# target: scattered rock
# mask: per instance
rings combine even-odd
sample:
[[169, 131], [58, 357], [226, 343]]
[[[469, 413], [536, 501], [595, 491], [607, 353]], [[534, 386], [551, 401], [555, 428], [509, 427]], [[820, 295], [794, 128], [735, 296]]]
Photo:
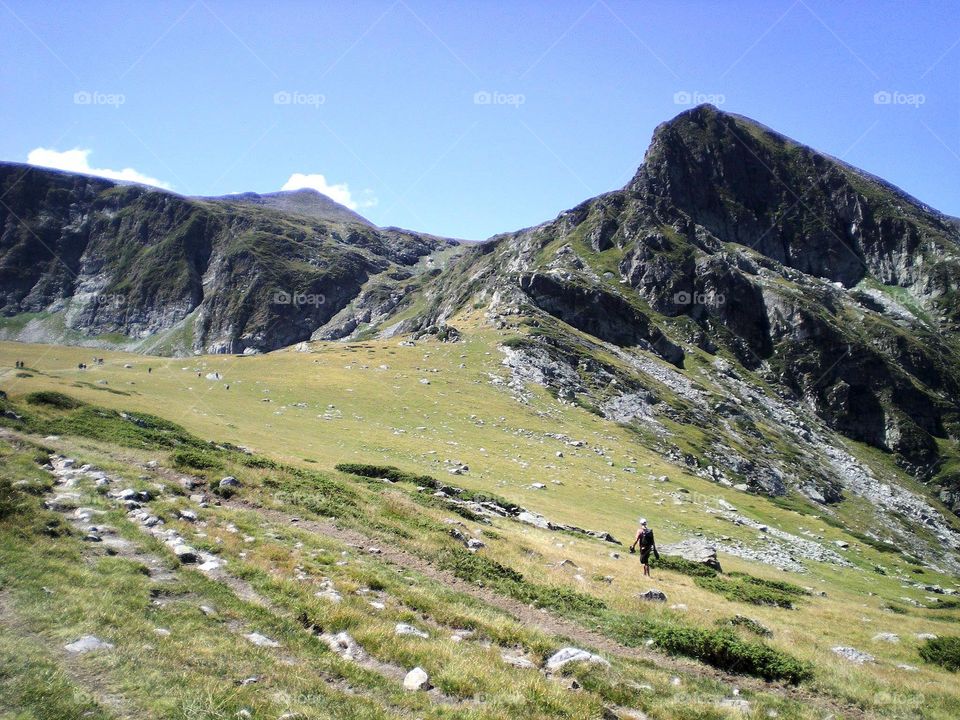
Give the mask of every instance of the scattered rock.
[[876, 642], [899, 643], [900, 639], [897, 634], [886, 632], [875, 634], [875, 636], [871, 639]]
[[365, 657], [365, 653], [362, 647], [346, 632], [341, 632], [335, 635], [324, 635], [322, 638], [333, 652], [347, 659], [357, 661], [361, 660]]
[[549, 658], [546, 663], [546, 670], [550, 672], [555, 672], [572, 662], [584, 662], [592, 664], [597, 664], [605, 666], [609, 666], [609, 662], [599, 656], [579, 648], [573, 647], [565, 647], [558, 651]]
[[666, 602], [667, 596], [661, 591], [657, 589], [650, 589], [638, 595], [641, 599], [654, 602]]
[[230, 487], [235, 488], [239, 488], [241, 485], [240, 481], [233, 476], [226, 476], [220, 480], [219, 485], [220, 488], [225, 488]]
[[523, 511], [517, 515], [517, 520], [541, 529], [550, 529], [550, 524], [544, 516], [528, 511]]
[[864, 652], [859, 651], [851, 647], [842, 646], [838, 646], [831, 649], [835, 654], [847, 660], [858, 664], [871, 663], [875, 662], [874, 656]]
[[110, 650], [114, 648], [113, 644], [102, 640], [92, 635], [86, 635], [81, 637], [77, 640], [64, 646], [67, 651], [74, 654], [83, 654], [91, 652]]
[[404, 678], [403, 683], [404, 690], [415, 691], [429, 690], [431, 687], [429, 680], [429, 676], [424, 669], [418, 666], [408, 672]]
[[422, 630], [411, 625], [403, 623], [398, 623], [395, 627], [395, 634], [399, 636], [412, 636], [425, 639], [429, 638], [429, 634]]
[[197, 551], [193, 548], [185, 544], [179, 544], [172, 547], [173, 552], [181, 563], [188, 564], [197, 563], [200, 559]]
[[696, 538], [691, 538], [675, 544], [660, 547], [659, 551], [666, 556], [677, 556], [689, 561], [706, 565], [719, 571], [723, 570], [718, 560], [716, 547], [704, 540]]
[[276, 648], [280, 646], [279, 643], [257, 632], [253, 632], [245, 635], [244, 637], [250, 642], [259, 647]]

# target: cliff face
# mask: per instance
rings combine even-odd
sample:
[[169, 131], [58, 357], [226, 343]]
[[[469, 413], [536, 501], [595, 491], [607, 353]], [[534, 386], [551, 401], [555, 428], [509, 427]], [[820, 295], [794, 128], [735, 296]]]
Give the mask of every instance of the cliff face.
[[37, 315], [18, 332], [33, 340], [121, 343], [125, 340], [169, 337], [168, 351], [246, 352], [270, 350], [308, 339], [354, 300], [375, 277], [389, 285], [401, 285], [415, 275], [422, 258], [456, 247], [452, 241], [400, 231], [379, 229], [326, 198], [309, 192], [209, 199], [191, 199], [138, 186], [120, 185], [99, 179], [7, 164], [0, 167], [0, 283], [0, 311], [6, 316]]

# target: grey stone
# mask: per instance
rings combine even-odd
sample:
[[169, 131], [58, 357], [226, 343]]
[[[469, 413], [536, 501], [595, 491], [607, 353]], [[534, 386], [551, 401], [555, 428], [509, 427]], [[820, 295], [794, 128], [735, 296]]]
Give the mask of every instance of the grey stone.
[[843, 646], [837, 646], [831, 649], [837, 655], [851, 662], [858, 664], [872, 663], [875, 662], [874, 656], [851, 647]]
[[92, 635], [86, 635], [81, 637], [77, 640], [64, 646], [67, 651], [74, 654], [83, 654], [91, 652], [110, 650], [114, 648], [113, 644], [102, 640]]
[[200, 559], [197, 551], [193, 548], [185, 544], [177, 544], [173, 546], [172, 550], [180, 562], [184, 564], [188, 564], [197, 563]]
[[573, 647], [565, 647], [553, 654], [546, 662], [546, 669], [551, 672], [555, 672], [572, 662], [583, 662], [605, 666], [609, 666], [609, 662], [599, 656], [579, 648]]
[[404, 678], [403, 683], [404, 689], [411, 691], [422, 691], [431, 689], [429, 676], [424, 669], [418, 666], [409, 671]]
[[705, 565], [720, 571], [722, 569], [717, 556], [717, 547], [704, 540], [691, 538], [674, 544], [658, 548], [662, 555], [680, 557], [689, 561]]
[[253, 644], [259, 647], [272, 648], [276, 648], [280, 646], [280, 644], [268, 637], [256, 632], [255, 632], [244, 635], [244, 637]]
[[397, 623], [395, 627], [395, 634], [399, 636], [412, 636], [425, 639], [429, 637], [429, 633], [406, 623]]
[[899, 643], [900, 639], [897, 634], [886, 632], [876, 634], [872, 639], [876, 642]]

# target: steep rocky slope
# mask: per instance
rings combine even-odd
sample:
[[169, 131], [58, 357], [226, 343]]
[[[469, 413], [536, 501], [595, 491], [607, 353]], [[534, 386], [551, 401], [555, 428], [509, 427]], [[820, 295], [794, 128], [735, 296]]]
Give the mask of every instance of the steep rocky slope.
[[[617, 422], [631, 423], [644, 441], [718, 481], [781, 497], [794, 488], [827, 509], [852, 493], [890, 511], [882, 523], [907, 535], [931, 529], [938, 543], [960, 547], [940, 504], [960, 511], [957, 439], [960, 432], [960, 351], [957, 341], [960, 233], [955, 222], [878, 179], [788, 139], [748, 119], [702, 105], [658, 127], [641, 169], [625, 188], [594, 198], [542, 225], [497, 237], [470, 252], [430, 289], [429, 311], [407, 323], [410, 329], [447, 322], [465, 307], [486, 304], [488, 320], [506, 331], [506, 363], [519, 381], [535, 380], [551, 386], [561, 400], [577, 402]], [[925, 498], [895, 484], [904, 472], [929, 483], [932, 493]], [[866, 463], [867, 447], [882, 451]]]
[[418, 283], [436, 255], [456, 253], [456, 242], [396, 229], [379, 229], [351, 211], [312, 191], [195, 199], [134, 185], [120, 185], [101, 179], [5, 163], [0, 168], [0, 297], [6, 338], [128, 346], [135, 340], [143, 350], [180, 353], [265, 351], [306, 340], [354, 301], [395, 309]]

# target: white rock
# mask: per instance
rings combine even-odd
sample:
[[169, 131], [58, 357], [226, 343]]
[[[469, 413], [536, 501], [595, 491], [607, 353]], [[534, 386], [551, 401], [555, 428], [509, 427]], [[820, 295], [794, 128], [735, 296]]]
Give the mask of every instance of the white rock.
[[399, 636], [412, 636], [426, 639], [429, 638], [429, 634], [422, 630], [411, 625], [403, 623], [397, 623], [395, 627], [395, 634]]
[[64, 646], [67, 651], [74, 654], [84, 654], [90, 652], [113, 649], [114, 645], [91, 635], [86, 635], [81, 637], [77, 640]]
[[403, 681], [403, 687], [407, 690], [412, 691], [429, 690], [431, 686], [429, 681], [429, 677], [425, 670], [420, 667], [416, 667], [407, 673]]
[[342, 595], [337, 591], [333, 589], [326, 589], [315, 593], [315, 597], [326, 600], [332, 603], [340, 603], [342, 600]]
[[878, 633], [871, 639], [875, 642], [899, 643], [900, 639], [898, 635], [893, 633], [886, 632], [882, 633]]
[[837, 655], [851, 662], [859, 664], [870, 663], [875, 662], [875, 658], [871, 655], [857, 650], [851, 647], [841, 646], [837, 646], [831, 649]]
[[280, 647], [279, 643], [257, 632], [253, 632], [245, 635], [244, 637], [253, 644], [260, 647], [275, 648]]
[[538, 514], [527, 511], [517, 514], [517, 520], [524, 523], [543, 529], [549, 529], [549, 523], [546, 518]]
[[199, 557], [196, 550], [185, 544], [178, 544], [173, 546], [172, 550], [180, 562], [185, 564], [196, 563], [199, 559]]
[[346, 632], [341, 632], [335, 635], [325, 635], [321, 636], [331, 650], [344, 658], [352, 660], [362, 660], [365, 654], [361, 646]]
[[546, 669], [551, 672], [555, 672], [571, 662], [583, 662], [605, 666], [609, 666], [609, 662], [599, 656], [579, 648], [573, 647], [566, 647], [558, 651], [547, 660], [546, 665]]

